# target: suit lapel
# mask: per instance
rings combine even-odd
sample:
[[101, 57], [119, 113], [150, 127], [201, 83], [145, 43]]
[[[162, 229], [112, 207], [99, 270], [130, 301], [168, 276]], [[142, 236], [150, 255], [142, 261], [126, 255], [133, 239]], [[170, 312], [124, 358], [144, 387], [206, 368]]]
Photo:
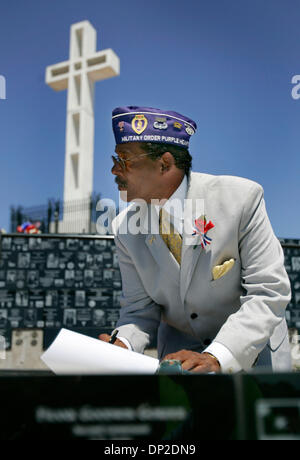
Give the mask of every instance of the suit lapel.
[[180, 278], [180, 267], [179, 265], [167, 247], [160, 235], [148, 235], [145, 241], [153, 257], [162, 271], [166, 272], [168, 276], [171, 276], [176, 283], [179, 284]]
[[185, 200], [184, 219], [184, 226], [183, 241], [181, 265], [180, 288], [180, 295], [183, 304], [188, 289], [192, 279], [195, 268], [201, 254], [205, 253], [205, 249], [202, 249], [200, 242], [200, 238], [198, 235], [192, 236], [195, 218], [196, 220], [203, 214], [205, 214], [205, 203], [206, 199], [204, 183], [201, 179], [201, 174], [194, 175], [196, 174], [191, 173], [186, 201]]
[[141, 220], [141, 229], [145, 237], [145, 243], [159, 267], [159, 269], [165, 272], [170, 276], [171, 276], [176, 283], [179, 284], [180, 278], [180, 267], [179, 265], [167, 247], [165, 243], [159, 233], [158, 214], [149, 206], [147, 206], [147, 210], [144, 211]]

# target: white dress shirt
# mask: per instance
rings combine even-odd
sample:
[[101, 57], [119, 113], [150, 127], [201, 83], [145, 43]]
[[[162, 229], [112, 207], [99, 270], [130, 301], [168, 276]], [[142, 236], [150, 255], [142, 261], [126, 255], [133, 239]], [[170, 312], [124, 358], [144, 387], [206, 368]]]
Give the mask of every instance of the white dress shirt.
[[[169, 199], [164, 205], [163, 208], [173, 216], [172, 222], [176, 231], [183, 236], [184, 220], [183, 212], [184, 208], [184, 200], [186, 199], [188, 186], [186, 174], [180, 185]], [[216, 357], [220, 364], [222, 373], [236, 373], [242, 370], [240, 365], [229, 350], [222, 344], [214, 341], [203, 351], [211, 354]], [[174, 208], [169, 206], [170, 201], [177, 200], [182, 205], [176, 207], [176, 210], [174, 214]], [[118, 336], [118, 340], [122, 341], [130, 350], [133, 350], [128, 340]], [[159, 207], [155, 206], [157, 212], [159, 213]]]

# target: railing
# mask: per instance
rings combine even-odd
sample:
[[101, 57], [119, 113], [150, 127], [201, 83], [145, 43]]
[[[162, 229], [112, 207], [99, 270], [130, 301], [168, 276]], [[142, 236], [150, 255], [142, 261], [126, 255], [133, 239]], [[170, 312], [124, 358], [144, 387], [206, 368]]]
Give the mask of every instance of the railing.
[[[37, 206], [25, 208], [20, 206], [16, 208], [11, 206], [10, 225], [11, 234], [17, 232], [17, 228], [26, 222], [37, 223], [40, 231], [49, 234], [54, 233], [81, 234], [85, 233], [94, 234], [99, 233], [99, 228], [96, 230], [97, 212], [96, 208], [101, 194], [93, 194], [87, 199], [64, 202], [60, 200], [49, 200], [47, 205]], [[107, 233], [104, 229], [103, 234]]]

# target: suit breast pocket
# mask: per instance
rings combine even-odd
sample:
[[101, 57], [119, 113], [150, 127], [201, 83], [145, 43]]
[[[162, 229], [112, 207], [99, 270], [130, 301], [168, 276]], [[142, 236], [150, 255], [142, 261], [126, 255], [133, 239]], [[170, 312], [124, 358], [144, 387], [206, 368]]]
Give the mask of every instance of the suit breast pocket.
[[210, 282], [210, 286], [214, 289], [223, 288], [232, 288], [232, 289], [238, 286], [241, 286], [241, 269], [240, 264], [238, 260], [235, 260], [235, 262], [231, 269], [229, 271], [219, 278], [215, 280], [211, 280]]

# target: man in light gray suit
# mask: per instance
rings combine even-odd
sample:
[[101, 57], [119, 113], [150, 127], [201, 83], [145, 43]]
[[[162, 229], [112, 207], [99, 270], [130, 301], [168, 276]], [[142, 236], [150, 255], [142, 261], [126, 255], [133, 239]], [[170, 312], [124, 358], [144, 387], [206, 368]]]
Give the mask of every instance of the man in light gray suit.
[[[195, 372], [215, 372], [232, 373], [251, 370], [255, 366], [264, 366], [277, 372], [291, 370], [291, 358], [285, 312], [290, 296], [290, 284], [285, 268], [282, 248], [274, 234], [266, 212], [262, 186], [250, 180], [231, 176], [219, 176], [190, 172], [191, 158], [188, 150], [189, 140], [196, 130], [196, 123], [179, 113], [150, 108], [129, 106], [117, 108], [113, 113], [113, 128], [116, 140], [116, 154], [112, 170], [122, 197], [132, 204], [115, 218], [113, 225], [122, 279], [121, 312], [117, 326], [118, 334], [115, 344], [142, 353], [157, 334], [159, 359], [180, 359], [183, 369]], [[99, 338], [107, 342], [111, 338], [103, 333]], [[166, 221], [170, 225], [166, 232]]]

